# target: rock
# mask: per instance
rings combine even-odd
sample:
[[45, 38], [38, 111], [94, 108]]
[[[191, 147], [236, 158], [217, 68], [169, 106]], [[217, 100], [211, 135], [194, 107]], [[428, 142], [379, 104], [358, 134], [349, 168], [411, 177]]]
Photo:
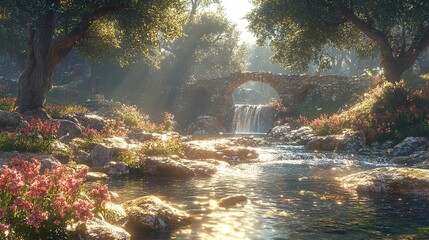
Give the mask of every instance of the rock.
[[238, 160], [238, 162], [251, 162], [257, 160], [259, 156], [258, 152], [253, 148], [249, 147], [235, 146], [229, 139], [225, 139], [219, 140], [190, 141], [183, 144], [184, 148], [186, 157], [193, 160], [198, 159], [212, 159], [228, 161], [232, 159]]
[[127, 222], [128, 218], [126, 217], [128, 217], [124, 209], [121, 205], [112, 203], [113, 202], [107, 202], [106, 206], [105, 207], [105, 216], [106, 214], [105, 220], [111, 224], [118, 226], [124, 227]]
[[72, 151], [69, 146], [57, 140], [56, 140], [51, 143], [51, 145], [53, 150], [51, 154], [53, 156], [57, 159], [63, 164], [64, 164], [68, 163], [71, 159]]
[[298, 129], [292, 129], [288, 124], [284, 124], [284, 125], [277, 126], [272, 129], [268, 134], [269, 137], [272, 138], [281, 140], [286, 141], [294, 141], [300, 144], [306, 145], [315, 135], [315, 132], [310, 127], [304, 126]]
[[383, 167], [354, 174], [341, 178], [340, 180], [346, 189], [357, 191], [359, 193], [364, 193], [383, 192], [388, 193], [411, 194], [422, 195], [429, 196], [429, 170], [418, 169], [414, 168], [405, 168]]
[[227, 207], [232, 207], [238, 204], [239, 203], [249, 200], [248, 199], [245, 195], [234, 195], [236, 196], [231, 196], [223, 198], [218, 201], [218, 206], [220, 207], [229, 208]]
[[91, 182], [93, 181], [108, 180], [108, 178], [109, 178], [107, 174], [99, 172], [88, 172], [86, 177], [86, 181]]
[[199, 135], [218, 134], [226, 131], [225, 127], [215, 118], [217, 117], [209, 116], [200, 116], [196, 118], [194, 122], [189, 125], [186, 129], [187, 132], [189, 132], [194, 135]]
[[46, 109], [40, 108], [36, 108], [38, 109], [29, 110], [23, 113], [22, 116], [23, 116], [25, 120], [29, 121], [34, 118], [35, 119], [39, 119], [46, 120], [51, 118], [45, 110]]
[[309, 150], [326, 151], [331, 151], [335, 150], [338, 144], [340, 143], [342, 136], [338, 135], [329, 135], [327, 136], [318, 136], [314, 137], [308, 142], [306, 146]]
[[422, 146], [427, 144], [428, 139], [425, 137], [407, 137], [400, 143], [393, 147], [392, 152], [391, 150], [390, 154], [395, 157], [400, 156], [404, 156], [412, 154], [416, 149]]
[[390, 162], [396, 164], [400, 164], [408, 166], [412, 166], [426, 161], [429, 160], [429, 152], [423, 151], [416, 151], [416, 152], [408, 156], [401, 156], [395, 157], [390, 160]]
[[137, 140], [141, 142], [145, 142], [145, 141], [157, 139], [161, 137], [160, 134], [152, 133], [148, 133], [138, 129], [134, 129], [134, 130], [128, 132], [127, 134], [128, 138]]
[[58, 120], [56, 121], [60, 123], [60, 126], [57, 132], [57, 138], [60, 139], [65, 139], [70, 140], [74, 138], [81, 137], [82, 137], [82, 129], [75, 123], [68, 120]]
[[91, 161], [90, 154], [89, 154], [82, 150], [76, 150], [73, 154], [73, 160], [78, 164], [91, 165]]
[[126, 143], [124, 139], [115, 137], [117, 138], [108, 138], [104, 139], [104, 141], [109, 143], [103, 143], [97, 144], [91, 152], [91, 162], [93, 167], [102, 167], [109, 162], [114, 161], [116, 160], [120, 152], [126, 149], [128, 149], [128, 144]]
[[123, 206], [128, 216], [128, 221], [126, 225], [126, 229], [141, 230], [157, 230], [166, 228], [171, 229], [175, 228], [191, 223], [193, 219], [190, 215], [185, 212], [175, 208], [171, 206], [165, 202], [154, 196], [146, 196], [134, 200], [125, 202], [122, 206]]
[[128, 175], [129, 173], [129, 166], [125, 163], [123, 162], [111, 161], [104, 165], [105, 172], [106, 171], [109, 176], [119, 176]]
[[385, 141], [385, 142], [381, 144], [380, 149], [385, 150], [392, 148], [394, 146], [394, 142], [390, 140], [389, 140]]
[[362, 131], [347, 131], [342, 134], [344, 134], [341, 141], [336, 146], [335, 150], [340, 151], [351, 152], [355, 153], [359, 151], [361, 149], [366, 147], [366, 140], [365, 133]]
[[89, 128], [95, 129], [99, 131], [103, 129], [106, 125], [106, 123], [103, 117], [97, 115], [92, 113], [84, 113], [86, 114], [76, 115], [76, 118], [82, 126]]
[[201, 162], [183, 159], [175, 160], [169, 157], [149, 157], [145, 159], [144, 168], [144, 173], [147, 174], [164, 176], [176, 178], [185, 178], [197, 176], [209, 176], [214, 174], [217, 172], [217, 168], [214, 165], [207, 162]]
[[94, 219], [88, 221], [85, 225], [83, 233], [79, 233], [79, 239], [92, 240], [127, 240], [131, 239], [131, 235], [121, 227], [115, 226], [105, 221], [96, 218], [92, 218]]
[[0, 126], [3, 127], [15, 127], [19, 125], [23, 120], [21, 115], [17, 112], [9, 112], [1, 110], [0, 111]]

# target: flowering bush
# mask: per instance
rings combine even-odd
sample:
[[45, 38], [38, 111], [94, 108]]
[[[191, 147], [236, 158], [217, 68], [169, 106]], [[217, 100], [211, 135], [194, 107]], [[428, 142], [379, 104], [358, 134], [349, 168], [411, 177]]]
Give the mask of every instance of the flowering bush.
[[80, 105], [60, 105], [46, 104], [45, 108], [46, 112], [52, 117], [55, 118], [61, 117], [59, 116], [64, 115], [75, 114], [84, 113], [88, 112], [88, 109]]
[[286, 108], [280, 99], [273, 99], [268, 105], [268, 107], [270, 107], [274, 109], [275, 113], [275, 119], [281, 122], [283, 121], [281, 119], [286, 117], [286, 115], [288, 112], [289, 111], [287, 107]]
[[60, 125], [59, 122], [55, 122], [51, 120], [32, 119], [27, 126], [19, 129], [15, 133], [5, 132], [0, 134], [0, 150], [5, 151], [35, 152], [48, 152], [52, 150], [51, 142], [55, 139], [57, 131]]
[[0, 98], [0, 110], [11, 112], [15, 110], [15, 106], [16, 98], [13, 98], [8, 97], [4, 98]]
[[76, 172], [64, 166], [55, 166], [50, 170], [47, 168], [43, 174], [40, 173], [40, 162], [35, 159], [28, 161], [19, 158], [15, 158], [10, 161], [9, 165], [4, 165], [0, 177], [0, 194], [2, 201], [0, 201], [0, 239], [67, 239], [67, 234], [66, 229], [67, 225], [80, 222], [85, 222], [91, 219], [96, 211], [102, 210], [110, 196], [106, 185], [97, 189], [92, 190], [90, 196], [95, 197], [91, 199], [84, 194], [86, 190], [83, 185], [87, 172], [87, 167]]

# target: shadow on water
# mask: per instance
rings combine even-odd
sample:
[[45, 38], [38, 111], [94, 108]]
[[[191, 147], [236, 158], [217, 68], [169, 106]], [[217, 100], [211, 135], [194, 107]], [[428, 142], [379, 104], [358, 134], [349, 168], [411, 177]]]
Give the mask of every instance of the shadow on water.
[[[145, 178], [134, 180], [113, 181], [109, 184], [112, 190], [119, 193], [123, 201], [146, 195], [156, 195], [178, 207], [196, 216], [196, 220], [193, 224], [171, 231], [135, 233], [134, 239], [293, 239], [429, 239], [429, 201], [418, 197], [383, 194], [367, 196], [359, 196], [342, 188], [335, 178], [384, 164], [378, 157], [366, 157], [331, 153], [327, 154], [322, 153], [316, 154], [306, 152], [302, 147], [295, 145], [272, 145], [274, 146], [261, 148], [261, 158], [265, 159], [260, 164], [245, 164], [223, 169], [211, 178], [197, 178], [186, 180], [171, 180], [164, 178]], [[232, 208], [220, 208], [216, 203], [219, 199], [235, 194], [245, 194], [249, 199], [248, 203]]]

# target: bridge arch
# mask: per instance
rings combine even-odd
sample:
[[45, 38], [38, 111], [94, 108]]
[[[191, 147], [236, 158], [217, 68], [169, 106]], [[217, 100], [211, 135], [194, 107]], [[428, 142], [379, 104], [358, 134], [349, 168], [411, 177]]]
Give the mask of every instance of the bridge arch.
[[[233, 91], [241, 85], [247, 82], [252, 81], [264, 83], [272, 87], [279, 95], [280, 100], [287, 106], [294, 106], [304, 102], [312, 104], [317, 104], [321, 103], [326, 104], [334, 103], [339, 99], [350, 98], [351, 94], [360, 90], [366, 89], [371, 83], [371, 79], [354, 77], [350, 78], [336, 75], [320, 76], [298, 75], [287, 75], [262, 72], [245, 72], [241, 73], [233, 73], [228, 76], [217, 78], [199, 80], [194, 83], [183, 87], [179, 106], [174, 113], [178, 121], [181, 126], [186, 126], [195, 119], [190, 113], [195, 107], [195, 97], [191, 97], [196, 90], [204, 92], [203, 96], [205, 106], [199, 106], [204, 108], [204, 115], [216, 117], [221, 124], [227, 129], [231, 129], [231, 125], [234, 112]], [[306, 98], [318, 98], [310, 101]]]

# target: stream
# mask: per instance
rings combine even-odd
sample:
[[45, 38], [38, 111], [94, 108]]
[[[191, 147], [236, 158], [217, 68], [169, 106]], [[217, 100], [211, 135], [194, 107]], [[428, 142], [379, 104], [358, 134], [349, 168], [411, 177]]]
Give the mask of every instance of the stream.
[[[133, 199], [145, 195], [156, 195], [195, 216], [196, 220], [193, 224], [171, 231], [145, 232], [133, 236], [133, 240], [154, 239], [303, 239], [429, 239], [429, 201], [415, 196], [376, 194], [369, 196], [361, 196], [343, 189], [336, 178], [360, 171], [386, 165], [383, 158], [375, 156], [357, 156], [350, 154], [326, 153], [310, 153], [301, 146], [287, 143], [272, 143], [271, 147], [259, 147], [261, 163], [243, 164], [221, 170], [210, 178], [196, 178], [185, 180], [173, 180], [152, 177], [129, 180], [112, 180], [109, 184], [110, 189], [120, 195], [120, 202]], [[250, 199], [247, 203], [228, 209], [217, 207], [216, 202], [221, 198], [236, 194], [244, 194]]]

